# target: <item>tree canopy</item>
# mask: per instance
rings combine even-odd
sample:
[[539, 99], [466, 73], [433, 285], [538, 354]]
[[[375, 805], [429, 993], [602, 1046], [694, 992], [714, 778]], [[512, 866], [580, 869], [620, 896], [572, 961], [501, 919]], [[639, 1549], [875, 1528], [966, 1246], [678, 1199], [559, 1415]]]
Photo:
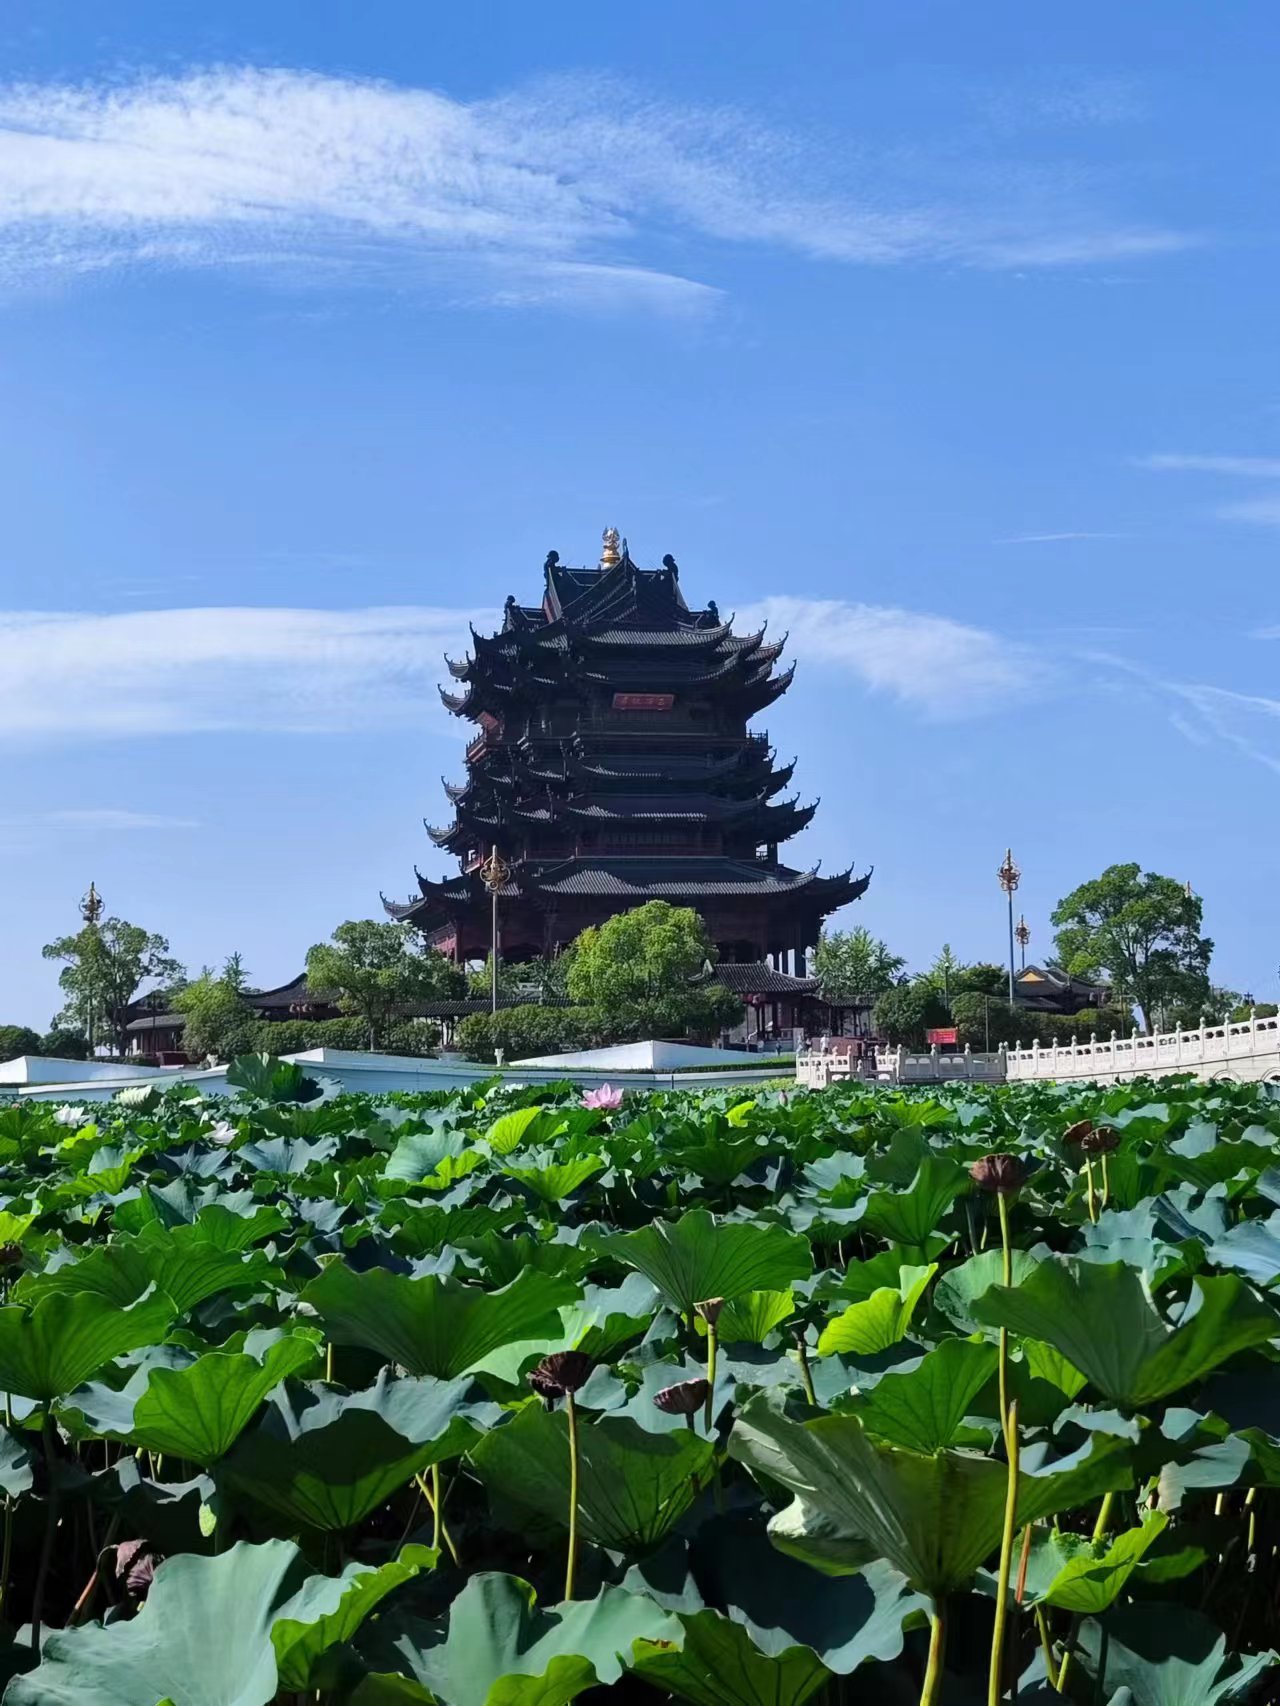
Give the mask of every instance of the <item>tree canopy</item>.
[[240, 954], [231, 954], [219, 974], [208, 968], [174, 997], [174, 1008], [186, 1018], [183, 1042], [186, 1053], [197, 1058], [213, 1055], [221, 1060], [250, 1051], [251, 1039], [249, 1031], [255, 1016], [242, 994], [245, 977]]
[[941, 997], [927, 981], [917, 981], [896, 986], [879, 997], [874, 1008], [873, 1021], [876, 1032], [891, 1043], [916, 1048], [924, 1047], [926, 1029], [948, 1025], [948, 1009]]
[[701, 918], [693, 909], [676, 907], [665, 901], [652, 901], [585, 930], [575, 941], [566, 984], [571, 1001], [611, 1017], [621, 1032], [640, 1026], [641, 1033], [653, 1036], [710, 1035], [740, 1019], [743, 1007], [738, 998], [705, 975], [717, 956]]
[[885, 942], [875, 937], [866, 927], [857, 926], [849, 931], [823, 931], [815, 951], [813, 965], [823, 999], [834, 1002], [849, 1001], [862, 996], [878, 996], [894, 986], [905, 968], [906, 960], [893, 953]]
[[128, 1006], [144, 982], [153, 979], [158, 986], [171, 985], [184, 976], [183, 966], [170, 955], [168, 939], [122, 919], [112, 917], [98, 922], [87, 922], [76, 934], [65, 936], [43, 946], [43, 957], [65, 962], [58, 981], [67, 1001], [54, 1022], [83, 1034], [91, 1050], [105, 1034], [111, 1038], [118, 1052], [123, 1050]]
[[376, 1048], [379, 1035], [393, 1018], [424, 1002], [466, 996], [466, 976], [444, 956], [424, 946], [419, 936], [403, 924], [357, 919], [337, 926], [330, 943], [314, 945], [308, 952], [306, 964], [307, 983], [313, 992], [332, 991], [342, 1011], [362, 1017], [368, 1027], [370, 1048]]
[[1069, 974], [1088, 977], [1103, 972], [1112, 980], [1117, 998], [1136, 1006], [1145, 1029], [1152, 1030], [1160, 1015], [1177, 1007], [1195, 1009], [1209, 997], [1208, 969], [1214, 943], [1202, 935], [1202, 902], [1189, 887], [1170, 877], [1143, 871], [1136, 862], [1109, 866], [1100, 876], [1080, 885], [1061, 901], [1052, 915], [1058, 959]]
[[37, 1055], [41, 1053], [41, 1036], [30, 1027], [19, 1025], [0, 1025], [0, 1062], [12, 1060], [25, 1055]]

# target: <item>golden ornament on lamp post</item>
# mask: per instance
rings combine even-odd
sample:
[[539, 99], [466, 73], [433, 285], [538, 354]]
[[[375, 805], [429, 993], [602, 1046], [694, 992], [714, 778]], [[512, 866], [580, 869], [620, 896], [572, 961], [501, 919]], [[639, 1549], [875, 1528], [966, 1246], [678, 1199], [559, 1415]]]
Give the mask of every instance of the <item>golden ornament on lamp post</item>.
[[1021, 873], [1013, 859], [1011, 849], [1007, 849], [1005, 859], [998, 872], [1000, 886], [1007, 896], [1009, 940], [1008, 981], [1009, 1003], [1013, 1005], [1015, 994], [1013, 895], [1019, 885]]
[[1025, 917], [1020, 915], [1018, 923], [1015, 929], [1015, 936], [1020, 948], [1020, 969], [1025, 972], [1026, 964], [1026, 950], [1031, 938], [1031, 931], [1025, 921]]
[[499, 928], [498, 923], [498, 893], [510, 880], [511, 870], [493, 845], [489, 856], [479, 867], [479, 874], [490, 896], [491, 902], [491, 1011], [497, 1013], [498, 1007]]

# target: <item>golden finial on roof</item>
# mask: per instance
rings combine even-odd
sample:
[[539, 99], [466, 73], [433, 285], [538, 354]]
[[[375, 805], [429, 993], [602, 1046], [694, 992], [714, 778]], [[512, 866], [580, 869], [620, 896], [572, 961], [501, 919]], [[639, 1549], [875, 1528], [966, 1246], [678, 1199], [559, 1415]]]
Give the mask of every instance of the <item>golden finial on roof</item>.
[[104, 903], [96, 888], [95, 884], [91, 881], [89, 890], [80, 903], [80, 909], [82, 917], [87, 924], [96, 924], [101, 918]]
[[607, 568], [617, 565], [621, 560], [621, 543], [619, 531], [614, 527], [607, 527], [603, 532], [602, 538], [603, 548], [599, 563], [600, 568]]

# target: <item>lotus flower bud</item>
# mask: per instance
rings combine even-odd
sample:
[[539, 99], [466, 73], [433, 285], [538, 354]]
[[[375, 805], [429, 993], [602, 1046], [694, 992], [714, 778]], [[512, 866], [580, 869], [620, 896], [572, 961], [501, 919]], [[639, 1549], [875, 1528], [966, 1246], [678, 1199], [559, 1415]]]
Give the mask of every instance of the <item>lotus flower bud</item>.
[[1063, 1132], [1061, 1139], [1062, 1144], [1066, 1147], [1072, 1147], [1080, 1144], [1093, 1129], [1091, 1119], [1085, 1118], [1074, 1123]]
[[996, 1154], [983, 1157], [973, 1163], [970, 1169], [971, 1176], [980, 1189], [995, 1194], [1004, 1196], [1016, 1194], [1027, 1178], [1027, 1169], [1019, 1157], [1011, 1154]]
[[23, 1253], [20, 1243], [15, 1242], [8, 1242], [0, 1245], [0, 1266], [8, 1266], [15, 1265], [21, 1262]]
[[528, 1374], [527, 1378], [530, 1385], [543, 1399], [548, 1409], [552, 1408], [556, 1400], [576, 1391], [585, 1384], [593, 1368], [592, 1360], [582, 1351], [568, 1350], [549, 1355]]
[[698, 1377], [666, 1387], [655, 1394], [654, 1403], [664, 1414], [686, 1416], [694, 1414], [704, 1407], [710, 1389], [706, 1378]]
[[1084, 1152], [1088, 1155], [1111, 1153], [1119, 1147], [1120, 1137], [1115, 1128], [1107, 1126], [1100, 1126], [1093, 1129], [1082, 1137], [1081, 1146]]
[[723, 1309], [725, 1301], [724, 1297], [717, 1297], [695, 1303], [693, 1312], [709, 1326], [715, 1326]]

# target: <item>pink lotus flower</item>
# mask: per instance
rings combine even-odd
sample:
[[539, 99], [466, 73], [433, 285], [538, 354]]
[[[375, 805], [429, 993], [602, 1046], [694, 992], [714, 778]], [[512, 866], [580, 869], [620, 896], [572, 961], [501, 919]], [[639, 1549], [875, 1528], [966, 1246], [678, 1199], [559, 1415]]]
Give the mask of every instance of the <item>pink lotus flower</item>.
[[621, 1087], [615, 1087], [606, 1082], [594, 1089], [584, 1093], [582, 1097], [582, 1106], [587, 1109], [606, 1110], [616, 1110], [621, 1107], [624, 1093]]

